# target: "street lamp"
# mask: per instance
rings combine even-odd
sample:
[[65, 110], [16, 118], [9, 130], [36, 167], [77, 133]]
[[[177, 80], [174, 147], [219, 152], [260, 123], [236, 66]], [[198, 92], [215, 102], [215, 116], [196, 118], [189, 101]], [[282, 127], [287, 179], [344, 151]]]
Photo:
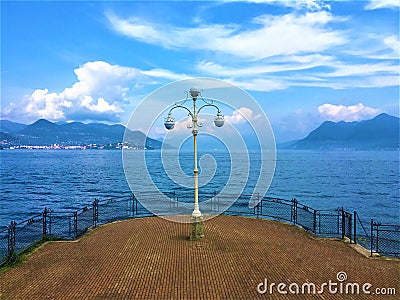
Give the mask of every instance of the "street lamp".
[[[173, 130], [175, 123], [175, 121], [171, 114], [173, 110], [178, 108], [182, 108], [188, 111], [188, 113], [192, 120], [192, 124], [187, 126], [192, 129], [194, 148], [194, 209], [191, 216], [191, 225], [190, 240], [198, 240], [204, 238], [203, 223], [203, 218], [199, 208], [198, 197], [198, 174], [197, 161], [198, 163], [197, 154], [197, 136], [198, 132], [197, 127], [202, 127], [202, 124], [198, 122], [198, 115], [204, 107], [213, 107], [217, 109], [217, 114], [214, 119], [214, 124], [218, 127], [223, 126], [224, 122], [224, 118], [219, 108], [213, 102], [213, 100], [207, 101], [202, 97], [199, 88], [192, 87], [189, 91], [190, 96], [193, 102], [193, 111], [184, 105], [187, 99], [181, 104], [176, 103], [170, 110], [165, 120], [164, 125], [167, 130]], [[196, 103], [199, 96], [204, 103], [200, 108], [197, 108]]]

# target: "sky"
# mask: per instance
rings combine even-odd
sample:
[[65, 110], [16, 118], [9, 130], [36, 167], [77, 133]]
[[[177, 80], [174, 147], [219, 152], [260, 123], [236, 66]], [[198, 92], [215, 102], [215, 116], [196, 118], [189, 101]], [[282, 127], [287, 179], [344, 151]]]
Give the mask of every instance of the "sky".
[[[271, 123], [277, 143], [302, 138], [324, 121], [357, 121], [369, 119], [381, 113], [399, 116], [399, 18], [400, 0], [363, 1], [269, 0], [244, 1], [159, 2], [151, 1], [102, 2], [98, 1], [1, 1], [1, 119], [28, 124], [42, 118], [52, 121], [102, 122], [127, 124], [136, 107], [148, 94], [165, 85], [178, 80], [196, 77], [214, 78], [226, 81], [246, 91], [256, 100]], [[238, 112], [248, 110], [245, 101], [237, 111], [232, 111], [225, 117], [234, 119]], [[177, 91], [177, 101], [183, 97], [185, 91]], [[164, 132], [160, 131], [154, 137], [161, 137]]]

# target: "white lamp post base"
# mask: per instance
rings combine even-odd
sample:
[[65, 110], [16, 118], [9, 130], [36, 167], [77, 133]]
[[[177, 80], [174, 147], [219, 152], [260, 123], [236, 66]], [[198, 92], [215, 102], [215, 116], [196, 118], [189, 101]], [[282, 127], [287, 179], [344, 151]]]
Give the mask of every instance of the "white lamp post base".
[[202, 215], [199, 209], [196, 210], [196, 208], [192, 213], [192, 217], [197, 218], [201, 217]]

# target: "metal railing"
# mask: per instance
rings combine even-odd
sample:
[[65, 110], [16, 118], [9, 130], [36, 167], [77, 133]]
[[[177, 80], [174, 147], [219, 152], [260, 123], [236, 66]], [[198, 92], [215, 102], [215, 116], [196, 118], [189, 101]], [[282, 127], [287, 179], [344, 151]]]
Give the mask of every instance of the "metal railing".
[[[366, 224], [362, 222], [356, 212], [350, 213], [341, 208], [330, 210], [317, 210], [300, 203], [294, 198], [290, 200], [252, 195], [219, 195], [213, 193], [200, 196], [202, 212], [208, 214], [227, 214], [272, 219], [291, 223], [317, 235], [325, 237], [346, 238], [352, 243], [358, 243], [371, 251], [371, 255], [375, 252], [380, 254], [400, 257], [400, 225], [381, 224], [371, 220], [368, 231]], [[164, 194], [144, 194], [138, 199], [133, 195], [99, 201], [95, 199], [90, 205], [78, 210], [56, 211], [46, 208], [40, 213], [27, 220], [18, 223], [11, 221], [9, 226], [0, 228], [0, 265], [12, 264], [18, 255], [43, 240], [50, 239], [63, 239], [67, 240], [76, 239], [98, 225], [135, 217], [153, 216], [154, 214], [145, 208], [139, 200], [145, 198], [156, 202], [162, 197], [168, 199], [169, 203], [162, 205], [161, 214], [190, 214], [192, 207], [192, 194], [186, 193], [169, 192]], [[232, 198], [238, 199], [225, 211], [221, 211]], [[187, 208], [190, 203], [191, 210]]]
[[376, 222], [371, 218], [371, 237], [370, 241], [371, 248], [370, 248], [372, 256], [373, 252], [390, 256], [395, 256], [399, 257], [400, 239], [400, 225], [387, 224], [383, 224]]

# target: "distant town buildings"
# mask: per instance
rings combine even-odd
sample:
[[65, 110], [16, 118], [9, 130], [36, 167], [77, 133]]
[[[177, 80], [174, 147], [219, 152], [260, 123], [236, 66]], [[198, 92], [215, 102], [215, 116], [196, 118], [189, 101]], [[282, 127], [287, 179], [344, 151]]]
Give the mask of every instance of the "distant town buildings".
[[81, 145], [60, 145], [56, 144], [50, 145], [13, 145], [5, 144], [0, 142], [0, 148], [2, 149], [19, 150], [17, 149], [38, 150], [79, 150], [96, 149], [119, 150], [152, 150], [149, 148], [138, 145], [134, 145], [127, 143], [121, 143], [102, 145], [95, 144]]

